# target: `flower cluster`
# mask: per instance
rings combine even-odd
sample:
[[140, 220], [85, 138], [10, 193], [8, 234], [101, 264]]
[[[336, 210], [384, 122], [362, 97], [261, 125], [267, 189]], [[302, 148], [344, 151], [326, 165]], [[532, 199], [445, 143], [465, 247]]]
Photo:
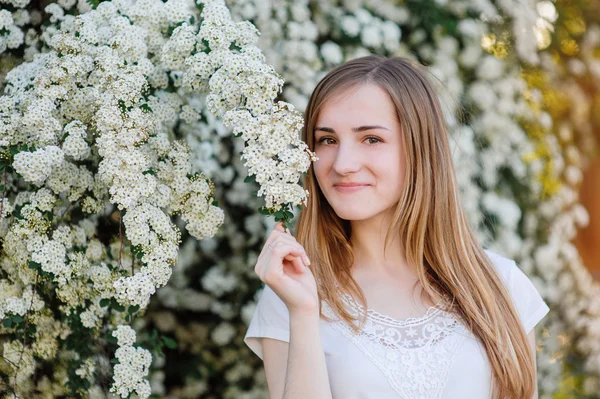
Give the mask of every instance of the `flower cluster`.
[[[291, 104], [280, 102], [274, 103], [275, 98], [281, 90], [283, 81], [270, 65], [266, 65], [264, 55], [255, 45], [259, 34], [254, 26], [245, 21], [234, 23], [231, 17], [230, 12], [223, 1], [213, 0], [204, 3], [202, 24], [198, 30], [186, 23], [176, 28], [170, 40], [163, 48], [162, 59], [163, 64], [175, 69], [183, 69], [181, 85], [187, 92], [208, 87], [211, 93], [207, 98], [207, 107], [215, 115], [222, 116], [226, 126], [232, 126], [235, 136], [240, 136], [247, 142], [242, 157], [250, 175], [255, 175], [255, 180], [261, 187], [257, 195], [265, 197], [266, 207], [277, 211], [285, 204], [299, 205], [306, 204], [308, 193], [298, 183], [302, 174], [307, 171], [310, 163], [317, 158], [299, 138], [299, 132], [303, 125], [302, 117]], [[193, 48], [202, 42], [209, 48], [209, 53], [194, 53]]]
[[151, 354], [145, 349], [138, 347], [133, 347], [136, 340], [136, 333], [132, 328], [126, 325], [120, 325], [113, 331], [112, 335], [117, 338], [119, 347], [116, 351], [115, 356], [119, 363], [114, 366], [114, 383], [111, 388], [111, 392], [114, 392], [122, 398], [127, 398], [130, 394], [134, 392], [141, 398], [147, 398], [151, 395], [150, 382], [144, 378], [148, 373], [148, 370], [152, 360]]
[[[0, 12], [0, 37], [0, 54], [4, 52], [8, 49], [16, 49], [24, 43], [24, 34], [20, 27], [28, 21], [29, 16], [26, 10], [21, 9], [14, 13], [9, 12], [8, 10], [2, 9]], [[24, 1], [16, 5], [22, 8], [30, 1]]]
[[306, 204], [308, 192], [297, 184], [302, 173], [308, 169], [311, 161], [318, 159], [316, 156], [306, 157], [306, 151], [310, 152], [306, 143], [299, 139], [297, 133], [302, 128], [303, 122], [301, 116], [294, 112], [294, 106], [288, 103], [279, 102], [273, 108], [271, 113], [253, 117], [250, 111], [243, 110], [226, 113], [224, 120], [225, 124], [232, 126], [235, 134], [243, 137], [247, 144], [241, 156], [246, 161], [243, 165], [248, 167], [249, 174], [255, 176], [256, 182], [260, 184], [259, 196], [264, 195], [268, 208], [278, 208], [280, 204], [293, 203], [293, 205]]

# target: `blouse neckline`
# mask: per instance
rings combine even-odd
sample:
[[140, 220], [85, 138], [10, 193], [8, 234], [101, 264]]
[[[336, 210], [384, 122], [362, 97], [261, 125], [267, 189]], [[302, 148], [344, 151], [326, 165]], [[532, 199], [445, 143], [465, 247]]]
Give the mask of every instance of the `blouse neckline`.
[[[435, 304], [428, 307], [425, 313], [421, 316], [415, 316], [402, 319], [397, 319], [386, 314], [377, 311], [371, 308], [367, 308], [367, 317], [389, 325], [391, 325], [399, 327], [422, 324], [444, 310], [443, 300], [441, 299]], [[362, 313], [364, 308], [348, 293], [343, 293], [342, 296], [346, 299], [345, 302], [349, 304], [358, 312]]]

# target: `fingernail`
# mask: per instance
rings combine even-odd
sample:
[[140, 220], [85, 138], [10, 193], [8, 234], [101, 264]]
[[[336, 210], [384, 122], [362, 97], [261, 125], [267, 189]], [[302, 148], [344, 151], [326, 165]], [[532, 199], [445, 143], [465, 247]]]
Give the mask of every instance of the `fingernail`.
[[304, 256], [304, 260], [306, 265], [310, 265], [311, 264], [309, 258], [306, 256]]

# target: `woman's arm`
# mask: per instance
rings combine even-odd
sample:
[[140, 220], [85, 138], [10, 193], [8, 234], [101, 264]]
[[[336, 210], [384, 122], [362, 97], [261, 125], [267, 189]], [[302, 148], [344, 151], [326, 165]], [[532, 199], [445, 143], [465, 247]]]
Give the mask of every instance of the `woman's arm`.
[[[290, 343], [268, 339], [263, 339], [263, 358], [269, 393], [271, 399], [303, 399], [307, 398], [322, 399], [332, 399], [325, 358], [322, 346], [319, 328], [318, 308], [316, 312], [309, 312], [299, 311], [290, 313]], [[287, 352], [283, 349], [287, 346]]]
[[304, 249], [288, 231], [279, 222], [265, 243], [255, 266], [255, 272], [259, 277], [285, 304], [289, 318], [289, 346], [286, 354], [281, 344], [267, 339], [263, 344], [263, 360], [271, 399], [332, 399], [325, 359], [320, 336], [320, 323], [319, 300], [316, 282], [310, 267], [310, 261]]
[[534, 360], [535, 370], [536, 381], [534, 394], [531, 399], [538, 399], [537, 377], [537, 373], [536, 352], [536, 340], [535, 331], [533, 328], [530, 333], [528, 335], [528, 339]]
[[285, 382], [287, 367], [289, 345], [288, 342], [269, 338], [262, 338], [262, 347], [263, 361], [268, 389], [269, 397], [274, 399], [283, 398], [283, 394], [285, 386]]

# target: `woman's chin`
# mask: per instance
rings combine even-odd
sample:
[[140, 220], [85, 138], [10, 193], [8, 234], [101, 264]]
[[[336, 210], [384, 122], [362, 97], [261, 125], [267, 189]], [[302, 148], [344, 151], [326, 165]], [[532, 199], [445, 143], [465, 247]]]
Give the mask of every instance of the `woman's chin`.
[[338, 217], [344, 220], [352, 221], [359, 220], [364, 220], [369, 218], [373, 216], [372, 212], [368, 212], [364, 209], [355, 209], [346, 207], [339, 210], [334, 209]]

